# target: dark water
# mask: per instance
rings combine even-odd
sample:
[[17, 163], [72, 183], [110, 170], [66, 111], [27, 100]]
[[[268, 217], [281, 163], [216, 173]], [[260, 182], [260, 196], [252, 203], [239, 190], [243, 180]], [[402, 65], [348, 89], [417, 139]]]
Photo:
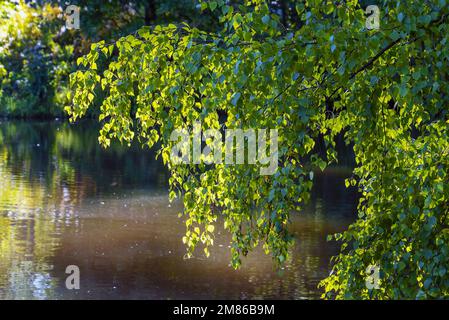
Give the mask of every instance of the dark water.
[[[291, 228], [297, 240], [290, 259], [281, 271], [274, 270], [271, 258], [258, 249], [245, 258], [241, 270], [230, 269], [229, 236], [219, 227], [210, 259], [204, 258], [199, 251], [197, 258], [183, 260], [185, 249], [181, 239], [185, 229], [184, 221], [176, 215], [181, 211], [181, 203], [169, 204], [167, 192], [167, 173], [160, 161], [156, 161], [152, 151], [135, 146], [129, 148], [114, 146], [107, 150], [100, 149], [97, 142], [98, 127], [92, 122], [70, 125], [63, 122], [0, 122], [0, 299], [220, 299], [251, 299], [260, 298], [293, 299], [318, 298], [320, 294], [316, 284], [329, 272], [329, 258], [337, 252], [337, 246], [326, 241], [326, 235], [344, 230], [354, 218], [356, 211], [356, 195], [344, 188], [344, 178], [350, 173], [346, 167], [331, 168], [324, 174], [315, 174], [315, 185], [310, 206], [303, 212], [293, 214]], [[65, 286], [65, 270], [68, 265], [78, 265], [81, 271], [81, 289], [69, 291]]]

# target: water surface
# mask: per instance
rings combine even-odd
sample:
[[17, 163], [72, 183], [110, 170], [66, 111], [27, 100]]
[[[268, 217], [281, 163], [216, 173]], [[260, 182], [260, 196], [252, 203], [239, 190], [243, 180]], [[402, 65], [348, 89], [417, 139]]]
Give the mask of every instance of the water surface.
[[[233, 270], [230, 266], [229, 235], [219, 227], [214, 246], [208, 259], [198, 253], [198, 257], [184, 260], [185, 248], [181, 240], [185, 230], [184, 221], [176, 215], [183, 209], [180, 203], [169, 204], [167, 195], [168, 175], [161, 162], [156, 160], [153, 151], [135, 146], [130, 148], [114, 145], [106, 151], [97, 145], [98, 127], [91, 120], [72, 125], [63, 122], [4, 122], [0, 123], [0, 299], [282, 299], [311, 299], [319, 297], [318, 282], [329, 273], [329, 258], [338, 252], [337, 246], [326, 241], [326, 235], [344, 230], [356, 215], [356, 194], [344, 188], [344, 179], [351, 171], [343, 167], [331, 168], [323, 174], [315, 174], [315, 183], [310, 204], [302, 213], [293, 213], [291, 229], [297, 239], [291, 257], [282, 270], [274, 270], [271, 258], [258, 249], [245, 258], [241, 270]], [[67, 290], [65, 286], [65, 270], [68, 265], [78, 265], [81, 271], [81, 290]]]

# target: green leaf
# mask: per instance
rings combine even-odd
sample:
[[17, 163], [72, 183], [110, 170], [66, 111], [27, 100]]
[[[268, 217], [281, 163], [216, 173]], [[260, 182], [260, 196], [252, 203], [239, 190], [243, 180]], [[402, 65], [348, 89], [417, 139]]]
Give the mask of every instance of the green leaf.
[[232, 105], [235, 106], [236, 106], [241, 96], [241, 94], [242, 93], [238, 92], [234, 94], [231, 100]]
[[210, 9], [213, 11], [217, 8], [217, 2], [215, 1], [211, 1], [209, 4]]
[[264, 24], [268, 24], [270, 20], [270, 16], [268, 15], [266, 15], [262, 17], [262, 21]]

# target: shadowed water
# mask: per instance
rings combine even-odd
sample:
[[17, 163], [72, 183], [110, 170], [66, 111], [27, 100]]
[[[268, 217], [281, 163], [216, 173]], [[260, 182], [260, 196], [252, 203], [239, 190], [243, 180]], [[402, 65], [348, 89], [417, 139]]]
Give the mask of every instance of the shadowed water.
[[[180, 202], [169, 204], [167, 188], [168, 180], [166, 171], [160, 161], [155, 160], [154, 152], [134, 145], [130, 148], [113, 145], [108, 151], [100, 148], [97, 141], [98, 128], [93, 121], [72, 125], [62, 122], [0, 122], [0, 299], [236, 299], [254, 299], [258, 298], [291, 299], [318, 298], [321, 292], [317, 289], [317, 283], [328, 274], [330, 257], [338, 252], [338, 246], [325, 240], [327, 235], [344, 230], [356, 215], [356, 194], [344, 188], [344, 179], [351, 172], [343, 167], [335, 167], [322, 174], [316, 173], [312, 199], [306, 210], [293, 214], [291, 229], [297, 240], [291, 256], [282, 270], [274, 270], [271, 258], [258, 249], [245, 258], [241, 269], [233, 270], [230, 266], [229, 236], [219, 225], [210, 258], [205, 258], [199, 250], [197, 258], [184, 260], [185, 248], [181, 240], [185, 230], [184, 220], [176, 215], [183, 209]], [[68, 265], [78, 265], [81, 272], [81, 290], [67, 290], [65, 286], [65, 270]]]

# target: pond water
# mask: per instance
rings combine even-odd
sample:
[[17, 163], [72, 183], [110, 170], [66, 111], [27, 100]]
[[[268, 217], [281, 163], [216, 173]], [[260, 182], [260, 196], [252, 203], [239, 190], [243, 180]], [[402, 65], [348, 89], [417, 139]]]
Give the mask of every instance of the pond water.
[[[183, 206], [178, 202], [169, 204], [167, 191], [168, 175], [161, 161], [156, 160], [153, 151], [135, 145], [130, 148], [117, 145], [105, 150], [97, 145], [98, 126], [92, 120], [70, 125], [64, 121], [44, 122], [2, 122], [0, 124], [0, 299], [280, 299], [316, 299], [321, 295], [317, 283], [328, 274], [330, 257], [338, 252], [338, 245], [326, 241], [326, 235], [344, 230], [356, 217], [357, 196], [353, 190], [347, 190], [343, 183], [351, 170], [346, 167], [333, 167], [321, 174], [315, 173], [315, 184], [310, 203], [302, 213], [293, 213], [291, 229], [297, 239], [290, 258], [282, 270], [274, 269], [271, 258], [258, 249], [245, 258], [241, 269], [235, 270], [230, 267], [229, 235], [218, 226], [215, 244], [208, 259], [199, 252], [197, 257], [184, 260], [185, 248], [181, 240], [185, 230], [184, 218], [177, 218]], [[68, 291], [65, 286], [65, 270], [68, 265], [78, 265], [81, 273], [81, 289]]]

